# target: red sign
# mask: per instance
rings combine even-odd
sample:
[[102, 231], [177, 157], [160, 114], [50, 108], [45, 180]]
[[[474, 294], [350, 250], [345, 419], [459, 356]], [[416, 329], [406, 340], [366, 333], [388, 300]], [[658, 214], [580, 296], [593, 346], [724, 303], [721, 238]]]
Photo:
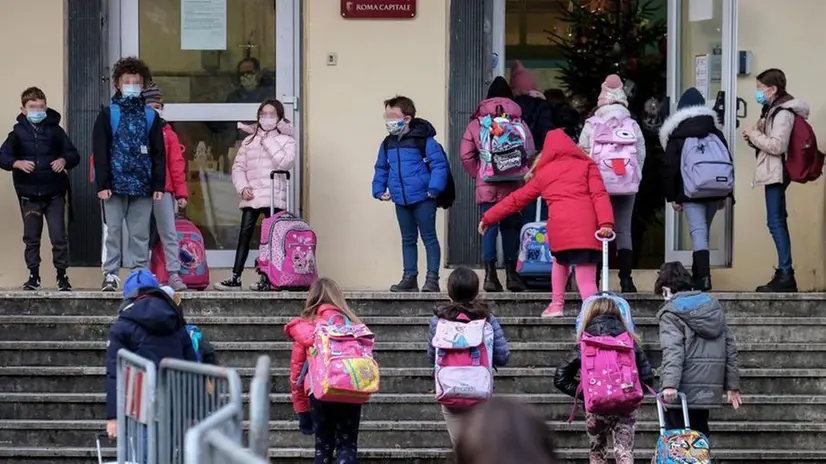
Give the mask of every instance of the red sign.
[[341, 0], [341, 16], [348, 19], [410, 19], [416, 17], [416, 0]]

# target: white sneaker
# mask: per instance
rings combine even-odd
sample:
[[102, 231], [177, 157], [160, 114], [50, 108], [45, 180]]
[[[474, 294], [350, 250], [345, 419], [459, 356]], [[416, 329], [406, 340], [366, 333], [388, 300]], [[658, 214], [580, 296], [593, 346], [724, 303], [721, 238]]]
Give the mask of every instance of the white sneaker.
[[118, 290], [120, 285], [120, 280], [117, 274], [106, 274], [103, 281], [101, 291], [106, 292], [114, 292]]
[[184, 291], [188, 289], [188, 288], [181, 278], [179, 274], [175, 273], [169, 273], [168, 284], [175, 292]]

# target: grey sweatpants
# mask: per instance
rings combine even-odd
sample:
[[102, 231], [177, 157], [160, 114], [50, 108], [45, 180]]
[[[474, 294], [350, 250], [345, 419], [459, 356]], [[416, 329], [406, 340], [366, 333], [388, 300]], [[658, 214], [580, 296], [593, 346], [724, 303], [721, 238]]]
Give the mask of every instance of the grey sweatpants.
[[[121, 260], [124, 255], [128, 256], [131, 262], [124, 262], [125, 266], [134, 269], [148, 266], [149, 256], [149, 243], [150, 225], [153, 203], [151, 197], [132, 197], [117, 195], [113, 195], [103, 202], [103, 207], [107, 229], [105, 240], [105, 254], [103, 268], [105, 274], [117, 274], [120, 268]], [[124, 254], [123, 239], [124, 220], [128, 233], [128, 242]]]
[[458, 439], [463, 426], [463, 423], [466, 415], [466, 411], [458, 410], [452, 410], [443, 405], [441, 407], [442, 412], [452, 444], [455, 446], [456, 442]]
[[612, 206], [614, 217], [614, 231], [616, 235], [616, 244], [617, 250], [632, 250], [633, 248], [631, 231], [635, 198], [635, 195], [629, 195], [625, 196], [611, 196], [610, 199]]
[[153, 213], [155, 220], [158, 233], [164, 252], [166, 266], [168, 274], [176, 274], [180, 272], [179, 249], [178, 239], [175, 221], [175, 199], [171, 193], [164, 193], [163, 199], [153, 201]]

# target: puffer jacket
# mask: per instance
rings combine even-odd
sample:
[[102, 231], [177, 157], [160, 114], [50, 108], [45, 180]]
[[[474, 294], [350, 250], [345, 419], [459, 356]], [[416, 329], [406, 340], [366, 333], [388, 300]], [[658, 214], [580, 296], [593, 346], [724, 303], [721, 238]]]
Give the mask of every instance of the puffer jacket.
[[[240, 200], [238, 208], [252, 208], [257, 209], [270, 207], [270, 192], [271, 186], [270, 173], [275, 170], [289, 171], [293, 168], [296, 154], [296, 143], [293, 137], [293, 125], [282, 119], [274, 130], [268, 132], [258, 131], [256, 125], [237, 124], [239, 129], [250, 134], [241, 144], [232, 166], [232, 181], [239, 196], [244, 188], [251, 188], [253, 196], [251, 200]], [[287, 209], [287, 180], [282, 176], [277, 176], [273, 179], [274, 185], [274, 208]]]
[[722, 198], [713, 198], [691, 199], [685, 195], [682, 172], [682, 151], [687, 138], [701, 138], [711, 135], [715, 135], [728, 148], [727, 142], [721, 129], [717, 124], [717, 114], [706, 106], [690, 106], [678, 110], [664, 121], [659, 133], [660, 142], [664, 150], [663, 167], [662, 171], [664, 192], [667, 201], [679, 204], [688, 203], [704, 203], [718, 201]]
[[[593, 132], [596, 125], [596, 117], [605, 121], [615, 118], [619, 120], [632, 117], [629, 111], [624, 105], [618, 104], [610, 104], [597, 108], [594, 116], [586, 120], [581, 132], [579, 140], [579, 146], [591, 157], [591, 149], [593, 145]], [[641, 180], [646, 154], [646, 147], [644, 134], [635, 119], [632, 124], [635, 132], [638, 164], [638, 173]]]
[[299, 317], [292, 320], [284, 326], [284, 332], [293, 342], [290, 363], [290, 382], [291, 398], [295, 412], [300, 414], [310, 411], [309, 397], [310, 389], [309, 379], [307, 375], [302, 375], [307, 358], [307, 350], [313, 346], [316, 324], [320, 321], [335, 324], [343, 324], [346, 318], [334, 305], [324, 304], [318, 309], [316, 319], [311, 321]]
[[107, 392], [106, 401], [107, 419], [117, 418], [116, 402], [117, 354], [122, 347], [153, 362], [158, 365], [163, 358], [182, 359], [196, 363], [197, 359], [190, 337], [185, 329], [186, 323], [178, 307], [164, 291], [156, 288], [142, 290], [136, 298], [125, 301], [119, 312], [118, 318], [110, 329], [106, 357]]
[[162, 129], [163, 133], [166, 156], [166, 179], [165, 192], [170, 193], [177, 199], [188, 198], [188, 189], [186, 175], [186, 162], [183, 156], [182, 146], [178, 137], [171, 125], [164, 121]]
[[[463, 167], [470, 177], [475, 179], [475, 199], [477, 204], [488, 203], [497, 203], [521, 186], [523, 182], [507, 182], [487, 183], [478, 177], [480, 165], [479, 157], [481, 145], [480, 133], [481, 129], [479, 118], [489, 115], [498, 115], [498, 107], [512, 117], [523, 118], [522, 110], [516, 102], [506, 98], [496, 97], [480, 101], [463, 135], [460, 147], [460, 155]], [[529, 156], [533, 156], [535, 151], [535, 142], [529, 129], [526, 133], [526, 150]]]
[[[435, 139], [436, 131], [430, 122], [420, 118], [414, 118], [409, 125], [409, 129], [398, 137], [389, 137], [380, 145], [374, 168], [374, 175], [372, 183], [372, 196], [378, 200], [388, 190], [392, 201], [399, 205], [412, 205], [426, 200], [430, 197], [435, 198], [445, 189], [450, 168], [447, 158], [442, 146]], [[423, 145], [425, 153], [421, 153]]]
[[[565, 360], [555, 371], [554, 380], [554, 386], [563, 393], [575, 398], [579, 383], [579, 374], [581, 366], [581, 350], [578, 342]], [[610, 336], [615, 337], [627, 331], [623, 321], [613, 316], [604, 315], [594, 318], [585, 330], [589, 334], [595, 336]], [[644, 391], [646, 385], [652, 387], [654, 383], [654, 372], [646, 355], [639, 344], [635, 344], [635, 358], [640, 381], [643, 385]]]
[[530, 129], [536, 147], [540, 147], [544, 145], [546, 134], [555, 128], [553, 123], [554, 119], [553, 110], [551, 105], [540, 92], [532, 92], [530, 93], [516, 97], [514, 101], [519, 105], [522, 111], [523, 119]]
[[[64, 158], [66, 171], [74, 168], [80, 163], [80, 156], [64, 130], [59, 125], [62, 115], [48, 107], [46, 119], [37, 125], [31, 124], [22, 113], [17, 118], [17, 122], [0, 148], [0, 168], [12, 172], [13, 183], [18, 196], [32, 199], [43, 198], [53, 198], [64, 194], [68, 191], [70, 182], [66, 172], [56, 173], [51, 167], [51, 163], [60, 158]], [[28, 174], [20, 170], [15, 170], [13, 166], [17, 160], [32, 161], [35, 165], [35, 170]]]
[[658, 311], [662, 363], [660, 373], [661, 389], [671, 388], [676, 389], [686, 395], [689, 408], [705, 409], [720, 407], [723, 391], [740, 391], [740, 377], [736, 342], [726, 323], [724, 312], [719, 302], [707, 294], [699, 292], [679, 292]]
[[769, 108], [767, 116], [759, 121], [757, 126], [748, 133], [748, 140], [752, 146], [758, 150], [753, 182], [754, 186], [776, 184], [784, 182], [784, 156], [787, 152], [796, 114], [808, 120], [810, 112], [810, 106], [805, 101], [790, 97], [778, 101]]
[[[491, 315], [488, 320], [494, 332], [493, 353], [493, 367], [498, 368], [508, 364], [510, 353], [509, 346], [503, 330], [500, 324], [494, 315]], [[432, 341], [435, 336], [439, 318], [436, 316], [432, 316], [429, 323], [428, 340], [427, 354], [431, 364], [435, 364], [436, 354], [436, 349], [432, 346]]]

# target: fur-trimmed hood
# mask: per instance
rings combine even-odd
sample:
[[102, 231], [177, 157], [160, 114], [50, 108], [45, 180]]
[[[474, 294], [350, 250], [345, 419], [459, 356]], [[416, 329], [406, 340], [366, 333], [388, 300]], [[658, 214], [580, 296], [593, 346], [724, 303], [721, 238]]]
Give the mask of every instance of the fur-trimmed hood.
[[[686, 134], [678, 134], [684, 137], [697, 136], [705, 135], [715, 128], [722, 132], [722, 128], [717, 121], [717, 113], [710, 108], [704, 105], [698, 106], [691, 106], [680, 109], [666, 119], [663, 124], [660, 130], [659, 135], [661, 146], [665, 149], [669, 139], [675, 131], [681, 132], [685, 129]], [[677, 131], [683, 123], [696, 118], [695, 123], [685, 127]]]

